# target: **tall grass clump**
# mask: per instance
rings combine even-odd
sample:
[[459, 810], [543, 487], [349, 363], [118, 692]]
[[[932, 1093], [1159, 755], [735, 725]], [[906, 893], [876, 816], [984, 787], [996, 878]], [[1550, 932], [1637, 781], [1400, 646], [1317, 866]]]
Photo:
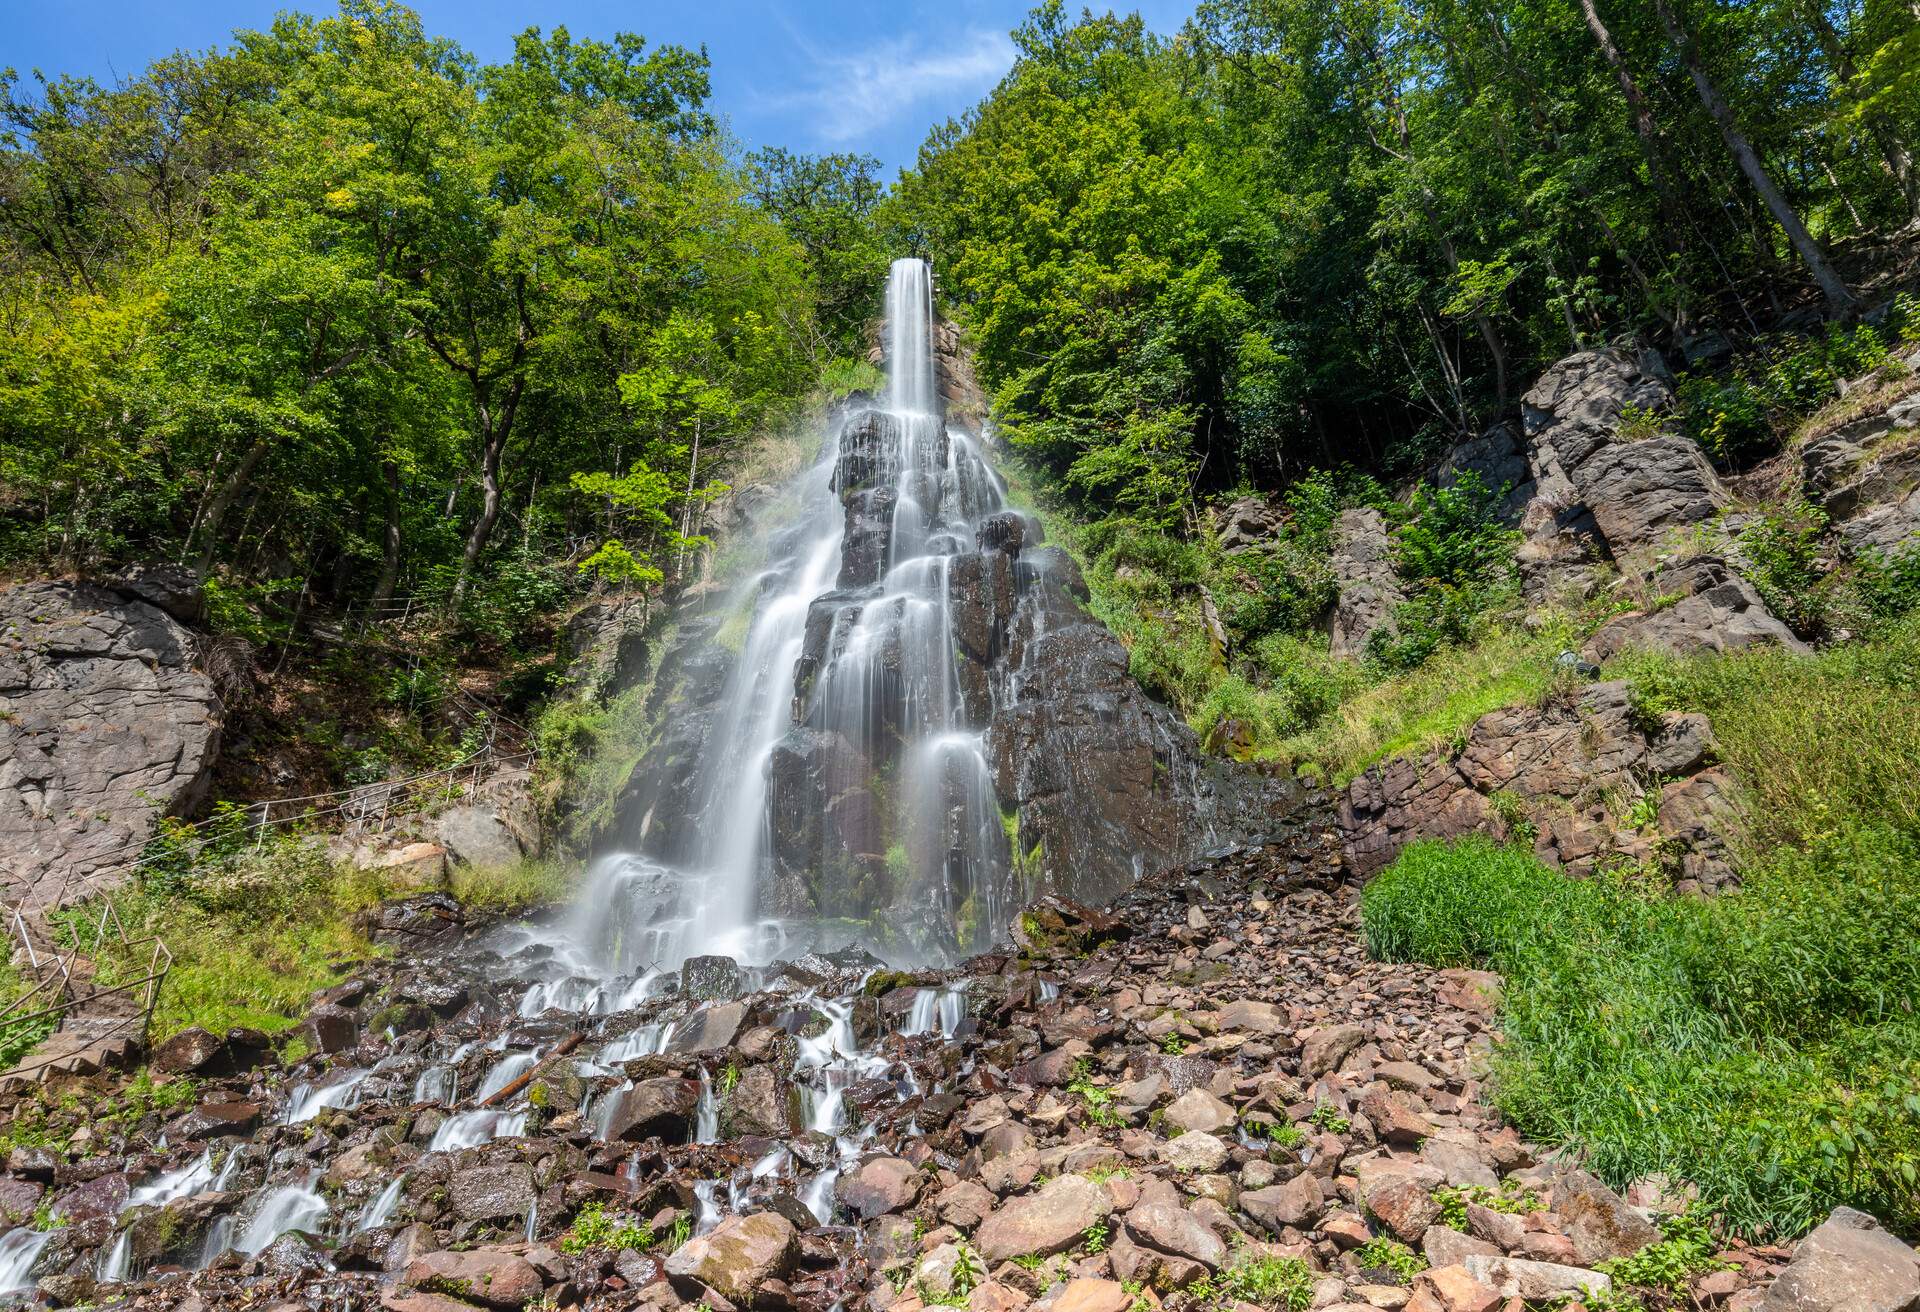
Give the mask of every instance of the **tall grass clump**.
[[1569, 880], [1522, 851], [1481, 838], [1412, 844], [1362, 895], [1368, 947], [1379, 958], [1443, 966], [1484, 965], [1505, 975], [1501, 1044], [1495, 1059], [1495, 1100], [1525, 1133], [1547, 1142], [1576, 1145], [1600, 1174], [1618, 1186], [1655, 1171], [1692, 1181], [1733, 1226], [1753, 1235], [1797, 1236], [1841, 1202], [1861, 1208], [1910, 1233], [1920, 1226], [1920, 1016], [1920, 840], [1890, 825], [1860, 824], [1750, 865], [1743, 889], [1709, 900], [1650, 895], [1642, 885], [1611, 875]]

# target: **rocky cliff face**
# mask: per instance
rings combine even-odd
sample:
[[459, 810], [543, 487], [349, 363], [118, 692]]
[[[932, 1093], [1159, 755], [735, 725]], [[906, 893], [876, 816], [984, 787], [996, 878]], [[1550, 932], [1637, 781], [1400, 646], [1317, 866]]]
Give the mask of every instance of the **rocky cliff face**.
[[180, 621], [140, 594], [184, 606], [194, 593], [155, 589], [151, 581], [131, 580], [118, 588], [83, 583], [35, 582], [0, 591], [0, 850], [6, 902], [39, 912], [87, 891], [88, 882], [116, 876], [137, 856], [159, 816], [186, 813], [202, 798], [218, 748], [222, 708], [213, 683], [194, 666], [194, 636]]

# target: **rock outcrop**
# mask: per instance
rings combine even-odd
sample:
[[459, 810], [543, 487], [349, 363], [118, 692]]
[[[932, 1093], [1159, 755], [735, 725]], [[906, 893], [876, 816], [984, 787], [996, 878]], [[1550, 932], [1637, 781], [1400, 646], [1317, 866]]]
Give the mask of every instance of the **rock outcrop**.
[[112, 883], [138, 855], [160, 816], [185, 814], [203, 797], [220, 741], [222, 706], [212, 681], [195, 666], [195, 635], [141, 593], [190, 609], [194, 594], [171, 587], [168, 576], [146, 571], [127, 584], [126, 592], [95, 584], [56, 582], [23, 583], [0, 591], [0, 845], [6, 901], [38, 911]]
[[1459, 749], [1391, 760], [1367, 770], [1349, 784], [1339, 812], [1349, 863], [1363, 877], [1383, 869], [1406, 844], [1420, 838], [1449, 838], [1481, 830], [1505, 838], [1530, 836], [1537, 856], [1572, 873], [1587, 873], [1603, 860], [1660, 864], [1688, 888], [1716, 888], [1732, 878], [1723, 837], [1736, 813], [1732, 780], [1711, 765], [1714, 744], [1704, 716], [1670, 713], [1654, 726], [1639, 722], [1624, 680], [1591, 685], [1542, 705], [1513, 707], [1489, 713], [1472, 725]]
[[1331, 569], [1339, 591], [1331, 621], [1330, 651], [1336, 656], [1358, 656], [1364, 653], [1375, 631], [1391, 631], [1395, 608], [1405, 601], [1392, 560], [1391, 542], [1383, 515], [1374, 508], [1344, 510], [1335, 520], [1331, 533]]

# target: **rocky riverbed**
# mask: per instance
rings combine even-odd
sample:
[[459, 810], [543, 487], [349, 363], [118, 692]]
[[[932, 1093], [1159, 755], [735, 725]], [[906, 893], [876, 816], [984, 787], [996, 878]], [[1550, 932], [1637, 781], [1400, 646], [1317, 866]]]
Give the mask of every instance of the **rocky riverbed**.
[[[107, 1075], [61, 1081], [14, 1098], [0, 1204], [15, 1226], [0, 1239], [0, 1281], [21, 1301], [150, 1309], [383, 1307], [430, 1312], [486, 1307], [853, 1309], [906, 1312], [941, 1303], [977, 1311], [1140, 1312], [1159, 1306], [1363, 1307], [1453, 1312], [1626, 1293], [1596, 1267], [1660, 1240], [1659, 1218], [1685, 1205], [1683, 1193], [1646, 1180], [1620, 1194], [1505, 1127], [1483, 1095], [1499, 982], [1490, 975], [1370, 962], [1335, 830], [1312, 823], [1144, 881], [1106, 912], [1043, 901], [1017, 919], [1018, 949], [977, 957], [953, 972], [900, 975], [858, 955], [805, 956], [758, 971], [706, 957], [675, 973], [596, 979], [568, 956], [565, 915], [527, 926], [466, 926], [452, 902], [434, 895], [387, 908], [379, 932], [395, 949], [316, 999], [303, 1033], [315, 1052], [285, 1068], [255, 1036], [185, 1033], [157, 1049], [158, 1088]], [[1861, 1217], [1842, 1212], [1798, 1247], [1732, 1245], [1684, 1290], [1701, 1307], [1908, 1308], [1920, 1294], [1920, 1258]]]

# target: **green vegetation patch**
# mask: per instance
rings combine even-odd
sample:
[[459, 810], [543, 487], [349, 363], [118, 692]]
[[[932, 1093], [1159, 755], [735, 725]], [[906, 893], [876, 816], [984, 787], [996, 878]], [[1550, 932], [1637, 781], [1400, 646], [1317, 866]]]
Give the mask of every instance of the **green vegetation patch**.
[[1711, 900], [1653, 897], [1611, 876], [1571, 881], [1523, 852], [1481, 838], [1413, 844], [1363, 894], [1368, 946], [1378, 958], [1443, 966], [1487, 965], [1504, 973], [1503, 1043], [1496, 1056], [1496, 1100], [1527, 1135], [1582, 1146], [1595, 1170], [1618, 1186], [1654, 1171], [1695, 1182], [1707, 1204], [1747, 1233], [1795, 1236], [1842, 1202], [1868, 1210], [1907, 1230], [1920, 1223], [1920, 937], [1920, 845], [1912, 834], [1879, 825], [1857, 827], [1750, 867], [1743, 890]]

